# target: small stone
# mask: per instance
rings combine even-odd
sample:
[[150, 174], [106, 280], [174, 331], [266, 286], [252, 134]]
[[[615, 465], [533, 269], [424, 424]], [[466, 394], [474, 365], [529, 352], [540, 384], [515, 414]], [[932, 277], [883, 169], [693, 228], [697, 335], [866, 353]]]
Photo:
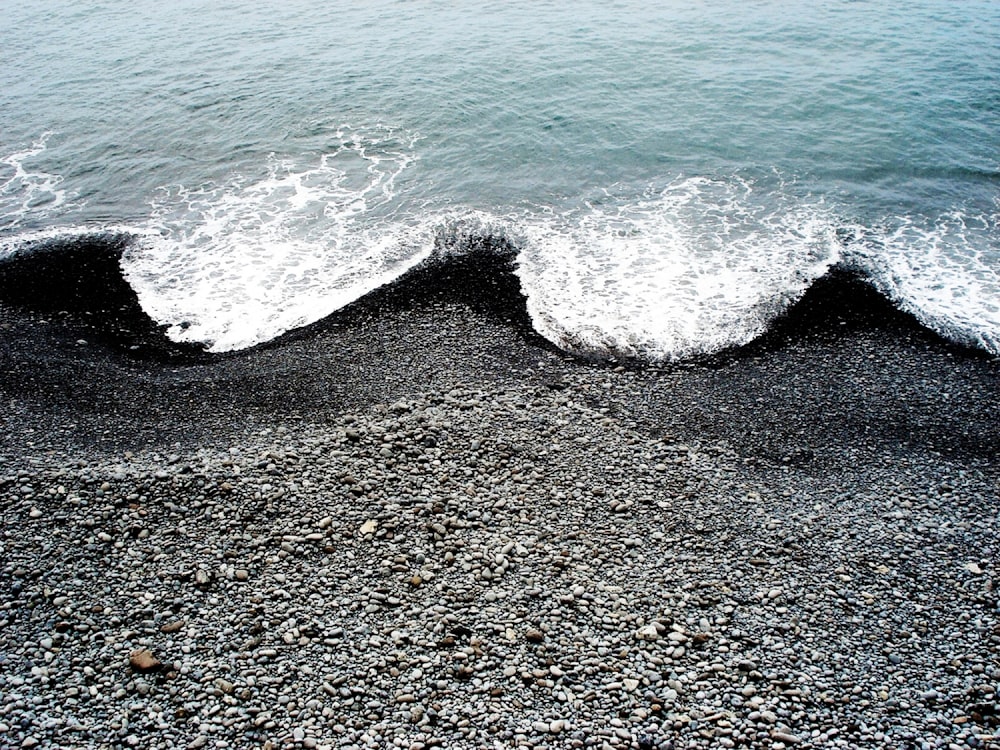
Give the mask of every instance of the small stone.
[[217, 688], [222, 692], [226, 694], [231, 694], [234, 689], [234, 684], [231, 682], [222, 678], [217, 678], [214, 683]]
[[211, 580], [211, 575], [205, 569], [198, 569], [195, 573], [195, 583], [200, 587], [204, 587], [208, 586]]
[[660, 636], [659, 631], [655, 624], [648, 624], [639, 629], [636, 633], [636, 637], [638, 640], [653, 641], [657, 640]]
[[544, 632], [533, 628], [526, 631], [525, 638], [529, 643], [542, 643], [545, 638]]
[[183, 628], [185, 624], [185, 620], [177, 620], [169, 623], [165, 624], [161, 627], [161, 632], [169, 634], [177, 632]]
[[187, 745], [187, 750], [197, 750], [206, 746], [208, 742], [208, 739], [206, 735], [199, 735]]
[[362, 524], [359, 529], [359, 533], [363, 535], [368, 535], [373, 534], [376, 530], [378, 526], [378, 522], [373, 519], [369, 519]]
[[236, 569], [234, 575], [237, 580], [243, 582], [248, 580], [249, 576], [249, 571], [245, 569]]
[[33, 519], [37, 519], [43, 516], [43, 512], [37, 508], [33, 507], [29, 513], [29, 518]]
[[421, 586], [423, 582], [423, 578], [419, 575], [413, 575], [408, 581], [409, 585], [415, 588]]
[[797, 744], [801, 742], [801, 739], [797, 736], [789, 733], [777, 731], [773, 731], [771, 734], [771, 738], [779, 742], [789, 745]]
[[983, 571], [977, 563], [973, 562], [968, 562], [964, 567], [966, 570], [975, 575], [981, 575]]
[[129, 659], [130, 668], [138, 672], [150, 672], [156, 670], [161, 667], [161, 662], [152, 653], [149, 649], [142, 648], [131, 652]]

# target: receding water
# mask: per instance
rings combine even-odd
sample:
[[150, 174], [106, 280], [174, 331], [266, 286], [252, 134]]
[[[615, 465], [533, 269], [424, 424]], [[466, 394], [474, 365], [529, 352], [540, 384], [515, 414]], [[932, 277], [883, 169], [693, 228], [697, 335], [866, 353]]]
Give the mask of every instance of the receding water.
[[673, 359], [748, 341], [834, 263], [860, 269], [886, 295], [947, 337], [1000, 352], [1000, 3], [931, 1], [798, 4], [774, 1], [713, 3], [369, 2], [365, 3], [37, 2], [0, 5], [0, 254], [14, 252], [36, 237], [110, 231], [137, 236], [122, 265], [148, 314], [170, 326], [169, 335], [224, 350], [253, 345], [328, 314], [429, 256], [442, 230], [504, 235], [519, 249], [518, 271], [537, 330], [566, 349]]

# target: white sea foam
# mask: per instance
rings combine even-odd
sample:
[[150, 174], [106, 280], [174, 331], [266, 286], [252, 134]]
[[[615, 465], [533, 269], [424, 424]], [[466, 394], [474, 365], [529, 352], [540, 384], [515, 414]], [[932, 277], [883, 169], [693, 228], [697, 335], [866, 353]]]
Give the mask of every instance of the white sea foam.
[[169, 325], [166, 334], [176, 341], [205, 343], [216, 353], [248, 347], [268, 340], [288, 330], [314, 322], [403, 273], [431, 252], [426, 226], [393, 217], [394, 182], [412, 161], [411, 142], [400, 142], [398, 134], [388, 131], [361, 134], [345, 128], [338, 133], [331, 149], [310, 163], [272, 158], [266, 176], [255, 180], [235, 179], [228, 184], [191, 189], [182, 187], [167, 191], [155, 201], [151, 226], [159, 236], [138, 243], [122, 257], [123, 273], [136, 290], [142, 307], [153, 319]]
[[30, 219], [41, 219], [64, 205], [67, 200], [67, 191], [60, 186], [64, 180], [61, 176], [30, 168], [28, 162], [45, 151], [47, 142], [52, 134], [51, 130], [44, 133], [28, 148], [22, 149], [0, 158], [0, 226], [0, 231], [17, 231]]
[[442, 257], [465, 251], [480, 239], [504, 237], [518, 252], [517, 269], [536, 330], [562, 348], [582, 355], [625, 356], [670, 362], [750, 342], [830, 267], [840, 262], [863, 271], [883, 294], [945, 337], [1000, 355], [1000, 213], [955, 212], [938, 219], [887, 216], [874, 226], [851, 226], [853, 238], [842, 244], [837, 240], [835, 211], [777, 188], [759, 189], [751, 180], [683, 178], [639, 200], [609, 193], [603, 199], [559, 214], [548, 208], [497, 215], [471, 209], [419, 210], [398, 199], [396, 181], [414, 160], [412, 140], [389, 130], [359, 133], [346, 128], [336, 134], [327, 153], [294, 160], [271, 158], [264, 174], [255, 178], [235, 177], [226, 184], [166, 189], [153, 202], [150, 220], [139, 225], [90, 225], [31, 230], [33, 219], [67, 205], [60, 178], [24, 166], [44, 151], [48, 133], [32, 146], [0, 160], [10, 170], [1, 187], [0, 258], [37, 243], [102, 233], [132, 237], [121, 264], [145, 311], [176, 341], [202, 343], [217, 352], [246, 348], [322, 318], [397, 277], [435, 252]]
[[770, 321], [800, 295], [840, 257], [833, 224], [821, 206], [808, 206], [770, 194], [757, 201], [752, 182], [690, 178], [679, 180], [649, 199], [624, 206], [592, 206], [582, 214], [529, 222], [519, 270], [533, 323], [539, 332], [562, 348], [585, 355], [640, 357], [655, 360], [675, 360], [746, 343], [764, 331]]
[[895, 303], [944, 337], [1000, 355], [1000, 215], [972, 214], [956, 211], [934, 221], [895, 216], [876, 228], [854, 227], [859, 240], [850, 245], [850, 257], [871, 279], [875, 286]]

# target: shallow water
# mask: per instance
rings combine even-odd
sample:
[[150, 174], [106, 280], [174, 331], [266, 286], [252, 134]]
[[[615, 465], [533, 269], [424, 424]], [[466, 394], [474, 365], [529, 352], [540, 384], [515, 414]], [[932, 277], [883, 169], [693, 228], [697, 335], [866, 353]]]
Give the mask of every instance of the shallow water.
[[567, 350], [673, 360], [749, 341], [833, 264], [857, 268], [892, 300], [946, 337], [1000, 353], [1000, 7], [993, 2], [835, 3], [795, 10], [778, 1], [695, 7], [679, 3], [482, 3], [390, 2], [309, 4], [295, 0], [274, 7], [248, 3], [26, 3], [0, 8], [0, 38], [7, 60], [0, 73], [0, 255], [30, 247], [32, 238], [110, 230], [137, 235], [121, 263], [145, 310], [177, 340], [202, 342], [218, 352], [250, 346], [327, 315], [435, 253], [442, 236], [502, 235], [519, 249], [518, 272], [538, 331]]

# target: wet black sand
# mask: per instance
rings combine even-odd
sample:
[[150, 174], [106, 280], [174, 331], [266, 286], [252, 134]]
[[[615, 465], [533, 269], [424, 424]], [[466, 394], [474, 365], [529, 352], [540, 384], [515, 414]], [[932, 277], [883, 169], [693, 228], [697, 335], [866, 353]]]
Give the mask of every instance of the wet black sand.
[[727, 441], [751, 463], [850, 465], [859, 456], [936, 456], [992, 467], [1000, 451], [1000, 362], [988, 355], [946, 342], [894, 307], [862, 281], [842, 271], [825, 276], [765, 336], [743, 348], [697, 362], [652, 367], [632, 362], [589, 362], [568, 356], [532, 332], [507, 248], [487, 247], [418, 269], [318, 323], [247, 352], [214, 356], [170, 344], [141, 312], [134, 294], [118, 273], [115, 242], [97, 240], [90, 246], [51, 249], [0, 267], [0, 395], [4, 408], [0, 452], [11, 459], [43, 450], [118, 451], [175, 444], [226, 443], [238, 439], [243, 430], [296, 421], [317, 422], [419, 392], [450, 387], [495, 388], [526, 380], [585, 391], [588, 400], [651, 431], [688, 441]]

